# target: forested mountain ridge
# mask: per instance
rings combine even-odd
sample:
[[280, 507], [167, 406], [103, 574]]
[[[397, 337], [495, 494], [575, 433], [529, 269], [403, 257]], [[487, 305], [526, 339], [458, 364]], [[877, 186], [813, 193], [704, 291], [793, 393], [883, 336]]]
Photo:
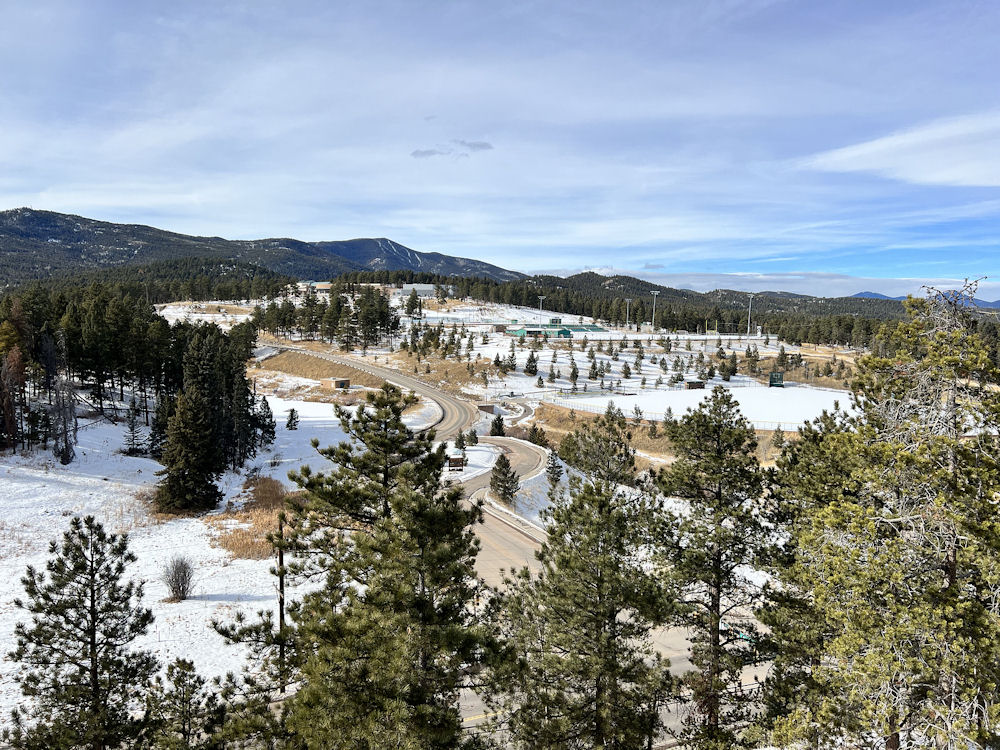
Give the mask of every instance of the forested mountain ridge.
[[480, 276], [502, 281], [520, 279], [524, 275], [480, 261], [412, 250], [386, 238], [362, 239], [310, 243], [288, 238], [273, 238], [257, 240], [229, 240], [219, 237], [190, 236], [143, 225], [110, 223], [56, 212], [19, 208], [0, 212], [0, 287], [60, 274], [112, 267], [138, 265], [192, 257], [225, 259], [257, 265], [277, 273], [302, 278], [328, 279], [349, 271], [370, 270], [409, 270], [445, 275]]
[[879, 318], [899, 318], [903, 316], [903, 306], [896, 300], [849, 297], [826, 298], [778, 291], [749, 292], [721, 289], [704, 292], [672, 288], [629, 276], [619, 275], [607, 277], [593, 272], [586, 272], [563, 278], [552, 276], [536, 276], [528, 280], [544, 287], [582, 293], [590, 297], [605, 299], [631, 297], [635, 300], [642, 298], [647, 306], [651, 305], [653, 291], [659, 292], [658, 304], [690, 304], [716, 306], [722, 309], [747, 309], [751, 295], [754, 297], [754, 306], [761, 312], [791, 312], [815, 315], [848, 314]]

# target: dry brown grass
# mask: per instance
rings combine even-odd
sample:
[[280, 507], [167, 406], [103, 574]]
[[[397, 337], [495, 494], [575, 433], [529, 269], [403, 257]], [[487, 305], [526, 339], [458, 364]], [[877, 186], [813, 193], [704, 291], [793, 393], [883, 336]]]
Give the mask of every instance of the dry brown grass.
[[390, 355], [392, 366], [400, 372], [417, 378], [454, 395], [464, 395], [462, 387], [473, 382], [480, 382], [484, 371], [492, 378], [497, 377], [497, 371], [491, 360], [484, 357], [472, 358], [473, 373], [468, 372], [469, 361], [459, 361], [452, 358], [445, 359], [436, 354], [423, 355], [418, 363], [416, 355], [411, 352], [398, 352]]
[[247, 315], [252, 314], [254, 308], [250, 306], [234, 305], [213, 305], [210, 307], [216, 309], [220, 312], [223, 312], [232, 315]]
[[[854, 368], [843, 356], [837, 354], [837, 361], [844, 361], [846, 366], [844, 378], [838, 378], [834, 376], [824, 376], [817, 373], [819, 367], [829, 361], [836, 371], [837, 363], [832, 356], [812, 355], [803, 354], [803, 360], [809, 364], [810, 373], [806, 376], [801, 368], [785, 369], [785, 378], [790, 381], [805, 383], [815, 386], [838, 389], [850, 389], [850, 380], [853, 376]], [[774, 367], [775, 357], [762, 357], [759, 364], [760, 372], [755, 378], [763, 384], [768, 382], [768, 374]]]
[[352, 385], [360, 385], [373, 388], [380, 388], [385, 381], [380, 378], [353, 368], [342, 366], [328, 360], [323, 359], [300, 352], [284, 351], [265, 360], [260, 370], [269, 370], [319, 381], [323, 379], [334, 378], [350, 378]]
[[[536, 410], [533, 421], [544, 429], [551, 444], [556, 448], [565, 436], [583, 424], [597, 419], [598, 415], [586, 412], [575, 412], [571, 409], [542, 402]], [[649, 434], [649, 422], [645, 421], [638, 426], [631, 419], [632, 429], [632, 447], [650, 458], [637, 457], [637, 463], [640, 469], [647, 468], [651, 465], [671, 460], [674, 456], [669, 442], [658, 425], [656, 438]], [[764, 465], [772, 465], [778, 453], [773, 446], [773, 431], [755, 429], [758, 445], [756, 453], [758, 460]], [[796, 434], [785, 431], [785, 440], [794, 439]]]
[[213, 545], [226, 550], [235, 558], [257, 560], [268, 559], [276, 553], [267, 536], [277, 531], [279, 514], [285, 506], [287, 492], [281, 483], [269, 477], [264, 477], [256, 480], [249, 480], [244, 485], [244, 501], [241, 507], [211, 516], [205, 519], [217, 532], [212, 541]]

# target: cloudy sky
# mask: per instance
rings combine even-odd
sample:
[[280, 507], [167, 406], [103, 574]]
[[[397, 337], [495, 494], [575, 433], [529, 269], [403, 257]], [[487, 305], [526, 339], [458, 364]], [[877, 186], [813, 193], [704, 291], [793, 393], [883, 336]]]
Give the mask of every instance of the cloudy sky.
[[460, 1], [182, 2], [5, 2], [0, 37], [0, 208], [31, 206], [113, 221], [146, 223], [180, 232], [242, 238], [289, 236], [312, 241], [383, 235], [414, 249], [474, 257], [526, 272], [620, 271], [690, 288], [778, 288], [822, 294], [849, 294], [866, 288], [897, 295], [931, 283], [988, 275], [983, 296], [1000, 298], [1000, 43], [1000, 3], [968, 0], [838, 0]]

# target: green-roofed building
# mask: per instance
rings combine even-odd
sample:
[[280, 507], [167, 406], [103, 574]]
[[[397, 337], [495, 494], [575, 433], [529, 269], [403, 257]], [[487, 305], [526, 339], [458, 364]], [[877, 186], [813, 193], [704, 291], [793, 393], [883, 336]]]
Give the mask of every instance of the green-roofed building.
[[593, 324], [567, 325], [547, 323], [543, 324], [526, 324], [518, 328], [508, 328], [505, 333], [510, 336], [541, 338], [546, 336], [565, 339], [572, 338], [574, 334], [603, 333], [608, 331], [604, 328]]

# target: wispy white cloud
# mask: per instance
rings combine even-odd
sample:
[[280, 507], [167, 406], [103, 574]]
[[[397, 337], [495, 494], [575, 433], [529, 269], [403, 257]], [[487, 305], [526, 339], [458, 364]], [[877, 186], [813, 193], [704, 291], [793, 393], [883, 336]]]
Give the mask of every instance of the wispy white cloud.
[[898, 180], [925, 185], [1000, 187], [1000, 110], [939, 120], [854, 145], [827, 151], [801, 161], [804, 167], [834, 172], [867, 172]]
[[114, 220], [142, 221], [178, 231], [234, 237], [294, 236], [309, 240], [385, 235], [416, 249], [476, 257], [520, 270], [603, 263], [683, 272], [798, 267], [859, 276], [937, 274], [944, 256], [951, 274], [990, 272], [1000, 238], [997, 154], [1000, 102], [991, 71], [1000, 67], [1000, 7], [957, 1], [962, 11], [927, 0], [898, 4], [781, 3], [768, 0], [623, 0], [617, 5], [569, 0], [484, 4], [399, 0], [336, 4], [300, 0], [289, 10], [262, 4], [208, 4], [185, 0], [161, 7], [96, 0], [83, 11], [65, 0], [39, 0], [10, 7], [0, 32], [0, 208], [26, 204]]

